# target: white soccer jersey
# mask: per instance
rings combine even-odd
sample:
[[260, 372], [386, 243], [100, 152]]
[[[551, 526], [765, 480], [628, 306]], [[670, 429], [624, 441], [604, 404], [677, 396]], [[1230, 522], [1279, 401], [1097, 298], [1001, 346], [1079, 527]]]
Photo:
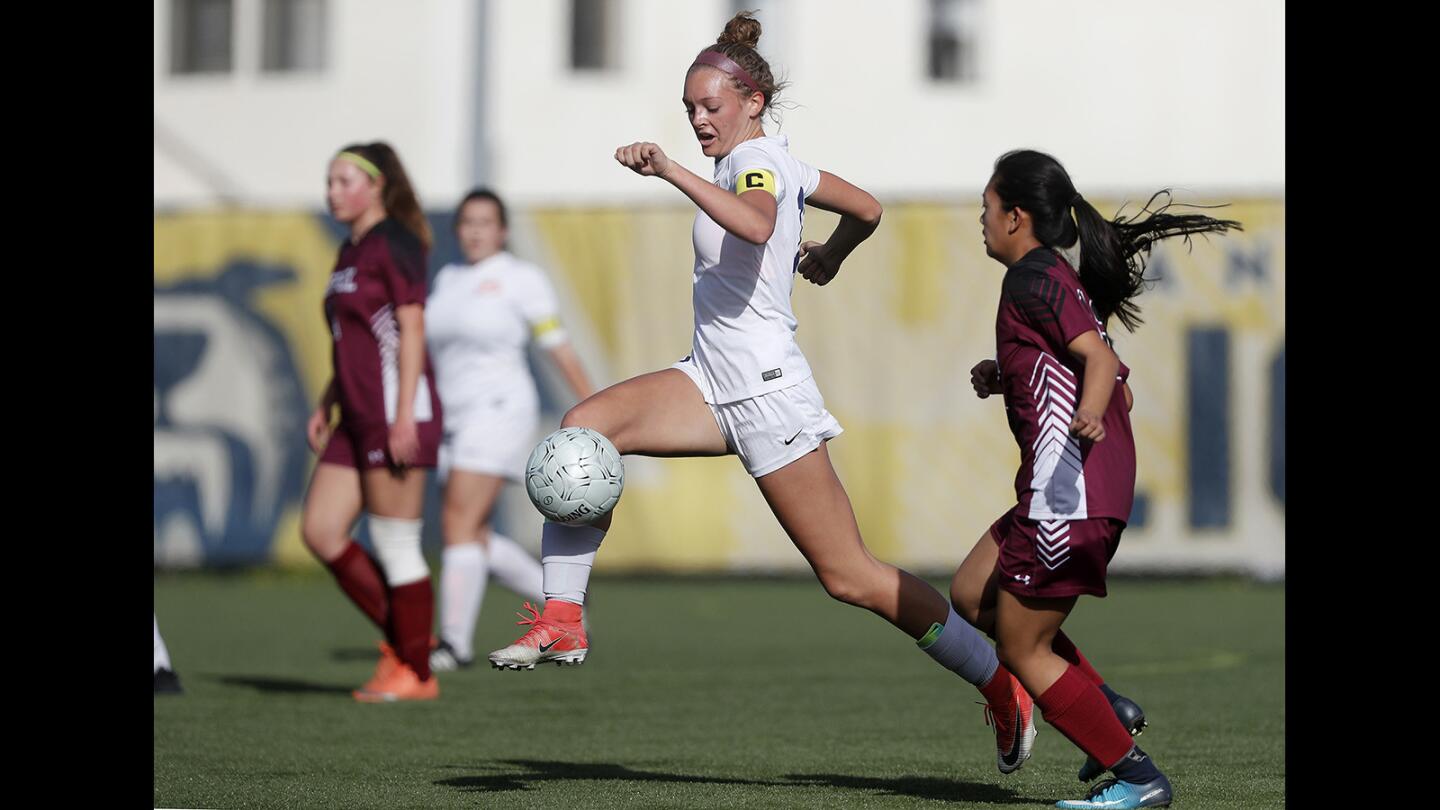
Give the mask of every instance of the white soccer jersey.
[[547, 349], [567, 339], [558, 317], [558, 305], [552, 285], [540, 269], [503, 251], [474, 265], [448, 264], [435, 277], [425, 311], [426, 337], [448, 429], [473, 412], [501, 407], [538, 407], [538, 397], [525, 355], [526, 344], [532, 339]]
[[805, 200], [819, 184], [819, 171], [789, 154], [787, 136], [753, 138], [741, 144], [715, 165], [714, 184], [734, 193], [761, 187], [777, 196], [775, 231], [765, 245], [755, 245], [728, 233], [702, 210], [697, 213], [692, 232], [695, 254], [693, 300], [695, 323], [691, 354], [701, 375], [701, 390], [706, 402], [721, 405], [785, 388], [811, 378], [811, 368], [795, 340], [797, 325], [791, 302]]

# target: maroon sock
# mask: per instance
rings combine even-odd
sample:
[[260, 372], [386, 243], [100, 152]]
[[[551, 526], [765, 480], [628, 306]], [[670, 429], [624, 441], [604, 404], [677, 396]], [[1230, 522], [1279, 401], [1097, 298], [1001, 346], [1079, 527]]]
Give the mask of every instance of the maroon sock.
[[1052, 643], [1052, 651], [1072, 665], [1076, 667], [1091, 681], [1098, 686], [1105, 684], [1104, 679], [1094, 668], [1063, 631], [1057, 631]]
[[1133, 747], [1133, 742], [1128, 732], [1116, 717], [1108, 701], [1100, 690], [1078, 667], [1071, 665], [1055, 683], [1035, 700], [1045, 719], [1085, 753], [1107, 767], [1120, 761]]
[[418, 581], [399, 586], [395, 586], [390, 589], [392, 643], [398, 656], [423, 680], [431, 676], [429, 661], [431, 629], [433, 619], [434, 601], [430, 577], [426, 576]]
[[557, 622], [572, 623], [581, 621], [582, 615], [582, 607], [573, 603], [558, 599], [547, 599], [541, 615], [547, 618]]
[[359, 544], [351, 540], [338, 558], [326, 563], [344, 593], [386, 634], [387, 640], [394, 642], [388, 631], [389, 602], [387, 595], [387, 588], [383, 574], [376, 563]]

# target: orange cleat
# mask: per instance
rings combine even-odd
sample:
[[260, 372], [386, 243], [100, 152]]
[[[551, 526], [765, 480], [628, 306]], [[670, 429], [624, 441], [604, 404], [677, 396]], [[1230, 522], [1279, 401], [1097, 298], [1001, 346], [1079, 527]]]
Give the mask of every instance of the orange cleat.
[[997, 751], [997, 767], [1001, 773], [1008, 774], [1020, 769], [1031, 756], [1036, 730], [1033, 719], [1034, 709], [1033, 699], [1012, 675], [1011, 680], [1012, 701], [1008, 705], [999, 707], [985, 704], [985, 722], [995, 728]]
[[530, 617], [517, 613], [521, 618], [520, 625], [530, 625], [531, 629], [515, 642], [507, 647], [491, 652], [488, 657], [493, 666], [498, 669], [533, 670], [536, 664], [551, 661], [559, 665], [582, 664], [588, 653], [588, 639], [582, 622], [562, 622], [542, 616], [528, 601], [522, 606], [530, 613]]
[[390, 676], [372, 687], [369, 685], [353, 692], [354, 698], [359, 702], [374, 703], [437, 699], [439, 695], [438, 678], [432, 673], [428, 679], [422, 681], [411, 667], [398, 659]]
[[369, 680], [356, 691], [370, 691], [393, 676], [396, 667], [402, 663], [395, 651], [388, 643], [382, 640], [378, 644], [381, 655], [374, 672]]

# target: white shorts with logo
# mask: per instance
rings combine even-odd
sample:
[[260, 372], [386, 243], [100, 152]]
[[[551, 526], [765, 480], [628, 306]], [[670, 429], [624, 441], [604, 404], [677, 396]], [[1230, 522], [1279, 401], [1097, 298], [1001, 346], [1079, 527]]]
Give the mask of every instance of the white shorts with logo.
[[[826, 409], [814, 378], [810, 377], [792, 386], [739, 401], [717, 405], [707, 403], [731, 451], [739, 456], [748, 473], [757, 478], [778, 470], [818, 448], [822, 442], [840, 435], [844, 430]], [[683, 372], [703, 391], [695, 363], [682, 360], [671, 366]]]
[[439, 450], [437, 471], [441, 481], [446, 480], [451, 469], [496, 476], [519, 482], [524, 479], [525, 464], [533, 447], [539, 415], [537, 409], [527, 403], [522, 407], [492, 407], [455, 417], [446, 411], [444, 421], [445, 432]]

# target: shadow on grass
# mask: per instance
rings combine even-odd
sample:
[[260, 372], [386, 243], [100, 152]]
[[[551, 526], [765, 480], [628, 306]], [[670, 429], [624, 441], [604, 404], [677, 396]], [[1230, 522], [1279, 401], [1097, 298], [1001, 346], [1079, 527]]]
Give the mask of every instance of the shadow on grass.
[[832, 774], [789, 774], [780, 779], [752, 779], [678, 774], [637, 770], [619, 764], [539, 761], [535, 760], [506, 760], [484, 768], [508, 772], [456, 777], [438, 780], [434, 783], [466, 792], [500, 792], [533, 790], [545, 783], [583, 780], [740, 785], [778, 788], [825, 787], [860, 791], [885, 796], [903, 796], [940, 801], [1033, 804], [1033, 799], [1015, 796], [1014, 791], [989, 784], [976, 784], [953, 779], [921, 776], [888, 778]]
[[602, 763], [553, 762], [530, 760], [506, 760], [501, 763], [509, 769], [524, 768], [526, 773], [502, 773], [472, 776], [464, 776], [439, 780], [434, 784], [452, 787], [469, 792], [500, 792], [532, 789], [533, 782], [578, 781], [588, 780], [747, 785], [784, 785], [780, 782], [675, 774], [634, 770], [622, 765]]
[[230, 686], [248, 687], [265, 693], [301, 693], [343, 695], [349, 697], [354, 687], [316, 683], [292, 679], [259, 676], [209, 675], [200, 676]]
[[783, 778], [789, 781], [785, 784], [800, 786], [823, 786], [868, 792], [883, 796], [900, 796], [941, 801], [1019, 804], [1036, 804], [1036, 799], [1016, 795], [1015, 791], [992, 784], [974, 783], [949, 778], [921, 776], [889, 777], [874, 777], [839, 774], [788, 774]]

